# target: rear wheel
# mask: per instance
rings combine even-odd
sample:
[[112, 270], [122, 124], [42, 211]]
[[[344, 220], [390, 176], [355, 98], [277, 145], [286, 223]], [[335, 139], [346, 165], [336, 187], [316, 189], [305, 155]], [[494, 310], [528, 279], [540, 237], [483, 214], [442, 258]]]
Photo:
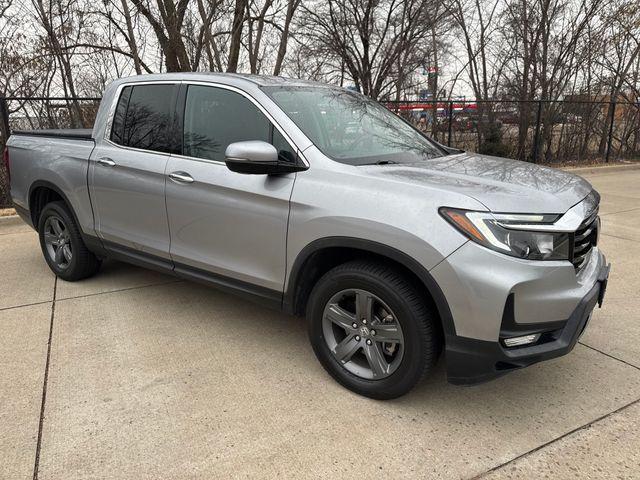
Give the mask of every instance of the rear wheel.
[[42, 251], [46, 261], [52, 271], [61, 278], [68, 281], [74, 281], [86, 278], [96, 273], [100, 266], [100, 260], [86, 248], [74, 219], [63, 202], [55, 201], [46, 205], [39, 216], [38, 229]]
[[307, 311], [309, 323], [309, 337], [317, 357], [324, 367], [339, 383], [355, 392], [372, 398], [383, 399], [395, 398], [406, 393], [427, 374], [436, 361], [439, 351], [439, 339], [435, 325], [436, 319], [412, 283], [393, 267], [366, 261], [353, 261], [332, 269], [320, 279], [312, 292]]

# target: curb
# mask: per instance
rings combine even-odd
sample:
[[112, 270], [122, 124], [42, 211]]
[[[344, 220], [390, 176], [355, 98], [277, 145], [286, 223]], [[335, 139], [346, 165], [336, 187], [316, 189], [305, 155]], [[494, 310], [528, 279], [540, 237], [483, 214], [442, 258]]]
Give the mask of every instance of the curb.
[[0, 217], [0, 224], [9, 223], [10, 223], [15, 220], [20, 218], [19, 217], [17, 214], [13, 214], [9, 215]]
[[610, 173], [614, 173], [620, 171], [636, 170], [640, 169], [640, 163], [629, 163], [631, 164], [613, 165], [604, 165], [585, 167], [569, 167], [561, 168], [561, 170], [577, 174], [598, 173], [603, 174]]

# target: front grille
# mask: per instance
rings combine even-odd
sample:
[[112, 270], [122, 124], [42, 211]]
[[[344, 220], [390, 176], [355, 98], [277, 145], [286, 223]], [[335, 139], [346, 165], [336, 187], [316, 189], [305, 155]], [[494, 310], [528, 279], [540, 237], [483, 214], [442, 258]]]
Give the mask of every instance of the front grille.
[[596, 245], [598, 236], [599, 221], [598, 216], [598, 208], [596, 207], [592, 213], [583, 222], [574, 234], [574, 238], [571, 258], [576, 271], [579, 271], [585, 264], [593, 247]]

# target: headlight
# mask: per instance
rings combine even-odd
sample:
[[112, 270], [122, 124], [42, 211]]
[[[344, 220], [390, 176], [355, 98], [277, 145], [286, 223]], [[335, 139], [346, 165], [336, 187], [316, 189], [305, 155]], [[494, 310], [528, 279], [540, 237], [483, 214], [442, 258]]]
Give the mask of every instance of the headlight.
[[[560, 232], [544, 231], [545, 224], [551, 226], [559, 215], [503, 214], [495, 214], [488, 212], [479, 212], [442, 207], [439, 211], [442, 216], [455, 227], [473, 241], [493, 250], [516, 257], [531, 260], [568, 260], [570, 243], [569, 232]], [[531, 230], [525, 229], [531, 226]]]

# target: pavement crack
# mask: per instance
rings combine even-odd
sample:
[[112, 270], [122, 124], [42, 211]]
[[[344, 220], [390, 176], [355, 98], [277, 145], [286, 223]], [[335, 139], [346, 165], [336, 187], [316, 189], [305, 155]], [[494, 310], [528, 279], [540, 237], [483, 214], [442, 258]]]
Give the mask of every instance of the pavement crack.
[[582, 342], [577, 342], [581, 345], [593, 350], [606, 356], [610, 358], [618, 361], [629, 366], [638, 370], [640, 370], [640, 367], [628, 362], [624, 360], [607, 353], [587, 344]]
[[2, 311], [14, 309], [21, 308], [49, 303], [52, 301], [50, 300], [44, 300], [46, 301], [42, 301], [25, 304], [9, 306], [0, 308], [0, 311]]
[[545, 443], [494, 467], [482, 473], [472, 477], [472, 480], [480, 479], [517, 461], [525, 457], [535, 453], [573, 434], [589, 428], [593, 425], [607, 418], [623, 411], [630, 407], [640, 403], [640, 397], [622, 406], [617, 409], [603, 415], [585, 424], [563, 434]]
[[614, 215], [622, 213], [632, 212], [633, 211], [640, 210], [640, 207], [636, 207], [634, 208], [628, 209], [615, 212], [609, 212], [600, 214], [601, 217], [606, 216]]
[[33, 476], [33, 480], [38, 480], [38, 475], [41, 448], [44, 419], [46, 399], [48, 379], [50, 363], [52, 338], [54, 322], [56, 299], [58, 277], [56, 275], [54, 282], [53, 296], [52, 301], [49, 333], [46, 358], [41, 405], [37, 440]]
[[601, 233], [602, 236], [606, 236], [614, 238], [638, 243], [640, 240], [633, 239], [607, 233]]

